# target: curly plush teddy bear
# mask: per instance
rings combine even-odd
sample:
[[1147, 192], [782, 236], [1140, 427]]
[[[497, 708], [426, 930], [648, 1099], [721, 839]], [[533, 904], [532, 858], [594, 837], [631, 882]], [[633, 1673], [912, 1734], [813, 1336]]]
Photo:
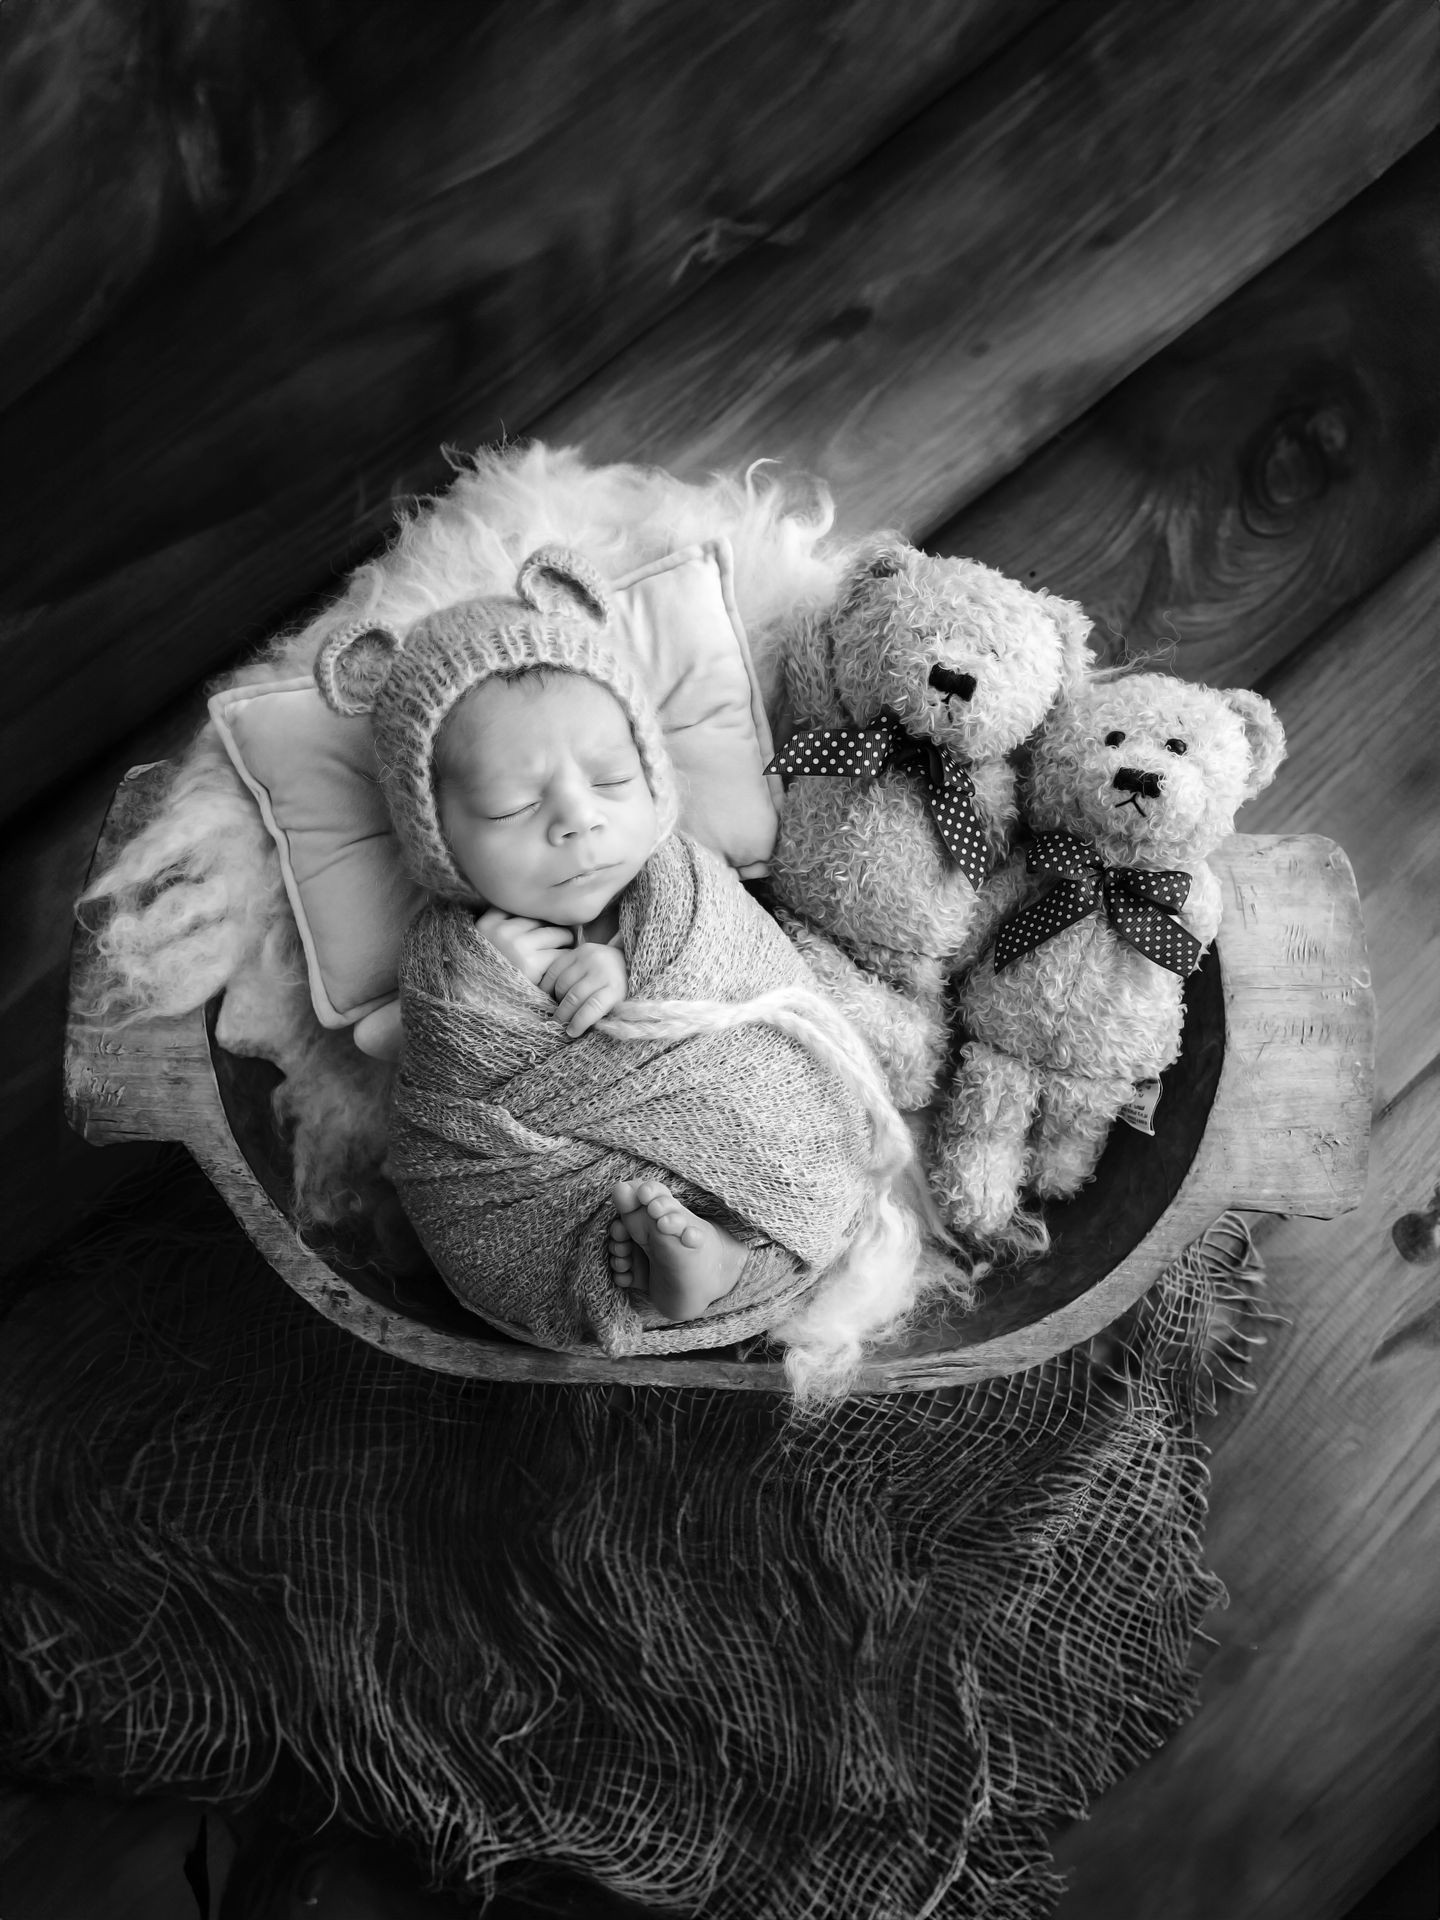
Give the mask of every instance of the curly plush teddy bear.
[[989, 952], [960, 986], [956, 1011], [967, 1038], [937, 1128], [931, 1178], [948, 1225], [982, 1241], [1034, 1247], [1045, 1244], [1043, 1223], [1021, 1207], [1024, 1188], [1041, 1201], [1073, 1194], [1092, 1175], [1113, 1122], [1141, 1082], [1152, 1080], [1179, 1055], [1183, 979], [1198, 963], [1221, 922], [1220, 886], [1204, 857], [1231, 832], [1238, 807], [1269, 784], [1285, 752], [1283, 730], [1269, 702], [1249, 690], [1220, 691], [1156, 673], [1100, 674], [1062, 697], [1035, 743], [1024, 803], [1034, 839], [998, 879], [1016, 903]]
[[1088, 621], [1079, 608], [968, 559], [930, 557], [897, 536], [877, 536], [858, 549], [832, 608], [797, 623], [784, 646], [786, 718], [794, 730], [771, 765], [787, 782], [770, 882], [777, 913], [820, 981], [872, 1046], [900, 1108], [921, 1108], [932, 1098], [948, 1047], [943, 998], [947, 976], [977, 953], [993, 923], [988, 877], [1007, 851], [1017, 818], [1014, 772], [1006, 757], [1037, 728], [1063, 685], [1079, 680], [1089, 662]]

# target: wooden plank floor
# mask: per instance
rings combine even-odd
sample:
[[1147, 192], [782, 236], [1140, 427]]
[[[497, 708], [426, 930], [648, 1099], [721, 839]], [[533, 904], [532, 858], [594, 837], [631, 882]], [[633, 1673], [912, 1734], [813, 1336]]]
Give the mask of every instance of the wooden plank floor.
[[[290, 189], [190, 272], [164, 282], [0, 416], [0, 463], [28, 476], [8, 504], [8, 538], [0, 554], [0, 605], [19, 674], [0, 726], [0, 819], [285, 618], [389, 530], [393, 492], [444, 483], [443, 443], [491, 441], [518, 430], [678, 301], [694, 298], [730, 255], [797, 215], [812, 197], [1044, 8], [1045, 0], [927, 0], [896, 15], [873, 4], [849, 8], [821, 33], [808, 0], [749, 0], [737, 9], [509, 0], [419, 84], [386, 97], [320, 150]], [[1363, 159], [1337, 167], [1336, 198], [1362, 169], [1416, 137], [1424, 111], [1397, 72], [1398, 109]], [[1393, 60], [1407, 35], [1381, 30]]]
[[[176, 349], [142, 304], [0, 418], [16, 471], [37, 470], [35, 447], [83, 443], [114, 380], [105, 460], [54, 462], [10, 532], [10, 607], [25, 669], [9, 707], [6, 805], [48, 794], [12, 822], [0, 876], [18, 919], [0, 960], [0, 1035], [6, 1056], [3, 1214], [12, 1258], [83, 1208], [105, 1156], [58, 1152], [59, 1035], [69, 902], [116, 774], [183, 733], [196, 680], [297, 603], [380, 528], [396, 476], [434, 475], [433, 445], [531, 422], [590, 437], [596, 453], [691, 464], [780, 452], [829, 468], [855, 521], [897, 521], [1088, 602], [1119, 648], [1169, 646], [1179, 672], [1264, 687], [1289, 728], [1292, 757], [1242, 828], [1330, 833], [1351, 853], [1362, 888], [1381, 1015], [1372, 1178], [1364, 1207], [1340, 1222], [1278, 1221], [1260, 1231], [1281, 1327], [1256, 1365], [1257, 1392], [1216, 1423], [1210, 1554], [1230, 1588], [1194, 1722], [1060, 1841], [1068, 1920], [1335, 1920], [1432, 1819], [1440, 1623], [1432, 1598], [1440, 1534], [1439, 1267], [1406, 1266], [1389, 1238], [1394, 1218], [1425, 1203], [1440, 1174], [1440, 393], [1440, 143], [1415, 144], [1435, 121], [1435, 34], [1427, 9], [1395, 0], [1217, 8], [1235, 57], [1218, 65], [1193, 8], [1116, 1], [1021, 8], [1008, 50], [993, 6], [922, 10], [873, 95], [878, 10], [861, 21], [812, 108], [816, 122], [866, 99], [869, 118], [786, 151], [792, 94], [755, 102], [761, 152], [716, 202], [702, 177], [611, 181], [607, 213], [584, 188], [618, 103], [569, 41], [550, 56], [581, 129], [562, 163], [537, 140], [515, 163], [536, 207], [564, 184], [542, 243], [497, 230], [485, 242], [516, 269], [489, 333], [466, 306], [488, 270], [480, 246], [456, 281], [435, 282], [446, 223], [412, 226], [426, 206], [467, 207], [462, 148], [439, 134], [381, 200], [385, 220], [318, 240], [305, 327], [231, 371], [236, 335], [202, 332], [177, 398], [144, 384]], [[261, 210], [189, 285], [195, 327], [224, 311], [273, 240]], [[682, 95], [724, 149], [716, 118], [731, 20]], [[499, 7], [492, 33], [541, 53], [556, 12]], [[271, 182], [318, 180], [343, 203], [345, 133], [319, 171], [279, 152]], [[573, 262], [584, 270], [556, 341], [536, 341], [532, 321]], [[612, 53], [641, 51], [639, 80], [664, 70], [665, 28], [649, 16]], [[403, 88], [384, 125], [415, 145], [423, 115]], [[172, 1860], [187, 1828], [163, 1814], [139, 1842]], [[45, 542], [72, 481], [80, 486], [74, 543]], [[353, 263], [404, 239], [389, 289]], [[809, 16], [798, 4], [766, 13], [781, 49]], [[457, 59], [451, 128], [481, 49]], [[360, 87], [352, 103], [358, 140], [380, 138]], [[290, 412], [299, 394], [316, 429], [301, 454]], [[193, 401], [217, 367], [231, 380], [209, 411]], [[368, 305], [335, 320], [347, 269]], [[925, 44], [943, 10], [949, 36], [933, 68]], [[58, 1895], [34, 1920], [82, 1920]], [[155, 250], [182, 241], [135, 216]], [[288, 353], [298, 384], [271, 391]]]
[[1336, 1222], [1261, 1222], [1257, 1229], [1275, 1309], [1286, 1319], [1256, 1367], [1256, 1396], [1229, 1410], [1216, 1435], [1208, 1552], [1231, 1593], [1231, 1608], [1207, 1624], [1216, 1639], [1198, 1717], [1060, 1842], [1059, 1863], [1074, 1875], [1062, 1920], [1281, 1920], [1333, 1920], [1433, 1823], [1440, 1700], [1440, 1611], [1434, 1602], [1440, 1553], [1440, 1264], [1407, 1266], [1389, 1237], [1396, 1218], [1426, 1205], [1440, 1175], [1440, 677], [1440, 541], [1379, 588], [1353, 615], [1291, 658], [1265, 685], [1291, 728], [1292, 758], [1245, 823], [1303, 822], [1337, 837], [1353, 855], [1366, 913], [1378, 1008], [1378, 1113], [1367, 1196], [1360, 1210]]
[[[815, 467], [836, 483], [853, 524], [935, 525], [1365, 186], [1440, 119], [1440, 49], [1416, 0], [1209, 0], [1068, 0], [821, 191], [817, 184], [855, 155], [852, 98], [876, 90], [870, 139], [905, 109], [879, 78], [921, 70], [915, 93], [945, 74], [940, 56], [895, 53], [890, 13], [859, 8], [871, 28], [843, 61], [822, 63], [797, 126], [793, 96], [758, 95], [742, 133], [732, 125], [725, 61], [704, 62], [692, 41], [701, 21], [746, 73], [756, 57], [731, 15], [657, 9], [611, 43], [574, 31], [488, 51], [318, 153], [304, 180], [249, 224], [203, 273], [137, 308], [0, 417], [0, 469], [28, 475], [10, 508], [0, 568], [0, 614], [19, 645], [0, 733], [0, 817], [62, 779], [243, 644], [256, 642], [384, 531], [392, 492], [444, 478], [435, 448], [526, 431], [586, 439], [594, 456], [651, 459], [686, 470], [774, 455]], [[714, 266], [712, 148], [749, 154], [743, 220], [722, 228]], [[499, 90], [491, 117], [477, 110], [477, 73], [527, 71], [527, 57], [557, 92]], [[984, 16], [934, 9], [973, 24], [945, 58], [994, 42]], [[614, 126], [633, 126], [633, 165], [614, 166]], [[784, 14], [808, 46], [810, 10], [796, 0]]]
[[1433, 342], [1440, 334], [1440, 255], [1435, 244], [1440, 188], [1440, 136], [1432, 136], [1329, 221], [1127, 379], [1072, 427], [929, 538], [934, 551], [969, 554], [1079, 600], [1098, 623], [1110, 657], [1156, 651], [1179, 672], [1217, 684], [1252, 684], [1407, 558], [1440, 522], [1440, 385]]
[[[1143, 649], [1167, 638], [1176, 670], [1261, 685], [1286, 720], [1291, 754], [1272, 788], [1240, 816], [1246, 831], [1324, 831], [1351, 853], [1364, 901], [1378, 1008], [1377, 1123], [1368, 1196], [1360, 1212], [1331, 1225], [1295, 1220], [1258, 1228], [1277, 1307], [1287, 1320], [1257, 1369], [1258, 1396], [1230, 1412], [1217, 1437], [1210, 1544], [1234, 1603], [1211, 1627], [1219, 1642], [1197, 1720], [1060, 1842], [1059, 1863], [1074, 1875], [1061, 1920], [1333, 1920], [1435, 1820], [1435, 1728], [1440, 1725], [1440, 1615], [1433, 1604], [1440, 1532], [1440, 1384], [1434, 1370], [1440, 1267], [1407, 1267], [1388, 1238], [1395, 1218], [1427, 1203], [1440, 1171], [1440, 734], [1440, 503], [1433, 443], [1425, 452], [1407, 542], [1422, 530], [1433, 537], [1404, 562], [1366, 524], [1392, 511], [1396, 436], [1379, 425], [1387, 406], [1369, 406], [1364, 459], [1269, 523], [1258, 562], [1244, 453], [1334, 385], [1309, 350], [1310, 315], [1333, 316], [1356, 252], [1386, 244], [1402, 285], [1412, 250], [1434, 248], [1434, 143], [1364, 206], [1273, 269], [940, 536], [949, 550], [978, 548], [1068, 592], [1107, 577], [1115, 636]], [[1440, 401], [1433, 366], [1419, 363], [1394, 392], [1395, 423]], [[1328, 351], [1377, 397], [1386, 353]], [[1273, 583], [1304, 579], [1303, 620]], [[1084, 548], [1085, 511], [1098, 503], [1104, 538]], [[1263, 590], [1246, 603], [1222, 584], [1258, 577]], [[1242, 355], [1252, 376], [1225, 389], [1221, 377]], [[1189, 428], [1193, 408], [1208, 408], [1198, 446]], [[1200, 549], [1208, 566], [1175, 565]], [[1146, 590], [1167, 563], [1163, 594]], [[1350, 348], [1363, 324], [1338, 330]], [[1125, 422], [1150, 422], [1127, 442]], [[1434, 315], [1433, 289], [1416, 304]]]

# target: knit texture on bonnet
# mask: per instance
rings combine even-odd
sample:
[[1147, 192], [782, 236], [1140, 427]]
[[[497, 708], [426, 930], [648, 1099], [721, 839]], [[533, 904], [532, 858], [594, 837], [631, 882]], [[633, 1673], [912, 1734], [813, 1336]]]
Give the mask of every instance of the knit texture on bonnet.
[[415, 625], [403, 641], [386, 629], [363, 625], [346, 628], [327, 642], [316, 662], [316, 681], [329, 706], [346, 715], [370, 712], [383, 791], [407, 866], [418, 882], [443, 897], [476, 902], [476, 891], [455, 863], [439, 819], [434, 771], [435, 745], [444, 722], [464, 696], [492, 677], [539, 669], [574, 673], [594, 680], [613, 695], [626, 715], [655, 804], [662, 837], [673, 826], [677, 812], [673, 773], [654, 709], [634, 673], [603, 643], [613, 609], [602, 580], [579, 556], [564, 549], [540, 549], [521, 565], [515, 598], [470, 599], [430, 614]]

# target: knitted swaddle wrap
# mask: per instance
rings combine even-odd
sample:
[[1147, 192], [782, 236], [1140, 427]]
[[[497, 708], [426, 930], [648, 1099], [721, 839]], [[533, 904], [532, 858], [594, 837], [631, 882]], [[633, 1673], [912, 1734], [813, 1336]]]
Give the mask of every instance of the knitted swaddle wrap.
[[[840, 1257], [866, 1206], [872, 1151], [867, 1117], [854, 1092], [807, 1048], [769, 1025], [754, 1023], [660, 1039], [619, 1039], [602, 1028], [571, 1041], [555, 1018], [554, 1003], [480, 935], [467, 908], [441, 904], [420, 915], [408, 936], [401, 969], [404, 1051], [393, 1100], [389, 1170], [426, 1249], [461, 1301], [485, 1318], [539, 1345], [621, 1354], [719, 1346], [769, 1328]], [[802, 960], [721, 859], [682, 835], [663, 841], [621, 900], [621, 927], [633, 1002], [749, 1002], [785, 987], [813, 988]], [[606, 1247], [614, 1182], [659, 1177], [695, 1212], [720, 1221], [754, 1244], [737, 1287], [697, 1322], [648, 1324], [610, 1277]]]

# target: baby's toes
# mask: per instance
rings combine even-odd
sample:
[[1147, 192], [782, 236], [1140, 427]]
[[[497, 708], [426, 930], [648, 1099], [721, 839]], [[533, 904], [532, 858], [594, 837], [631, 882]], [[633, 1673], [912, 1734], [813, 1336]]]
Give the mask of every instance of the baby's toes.
[[654, 1180], [644, 1180], [635, 1187], [636, 1201], [647, 1209], [653, 1218], [658, 1219], [662, 1213], [667, 1212], [677, 1204], [672, 1193], [664, 1184]]
[[647, 1209], [657, 1231], [665, 1236], [681, 1240], [684, 1245], [691, 1246], [698, 1244], [698, 1240], [689, 1237], [695, 1230], [694, 1216], [671, 1200], [668, 1209], [657, 1214], [653, 1208]]
[[622, 1221], [615, 1220], [610, 1223], [607, 1244], [608, 1265], [612, 1276], [619, 1284], [628, 1284], [634, 1266], [632, 1237]]
[[633, 1212], [642, 1204], [635, 1183], [628, 1181], [615, 1182], [612, 1188], [612, 1203], [618, 1212]]

